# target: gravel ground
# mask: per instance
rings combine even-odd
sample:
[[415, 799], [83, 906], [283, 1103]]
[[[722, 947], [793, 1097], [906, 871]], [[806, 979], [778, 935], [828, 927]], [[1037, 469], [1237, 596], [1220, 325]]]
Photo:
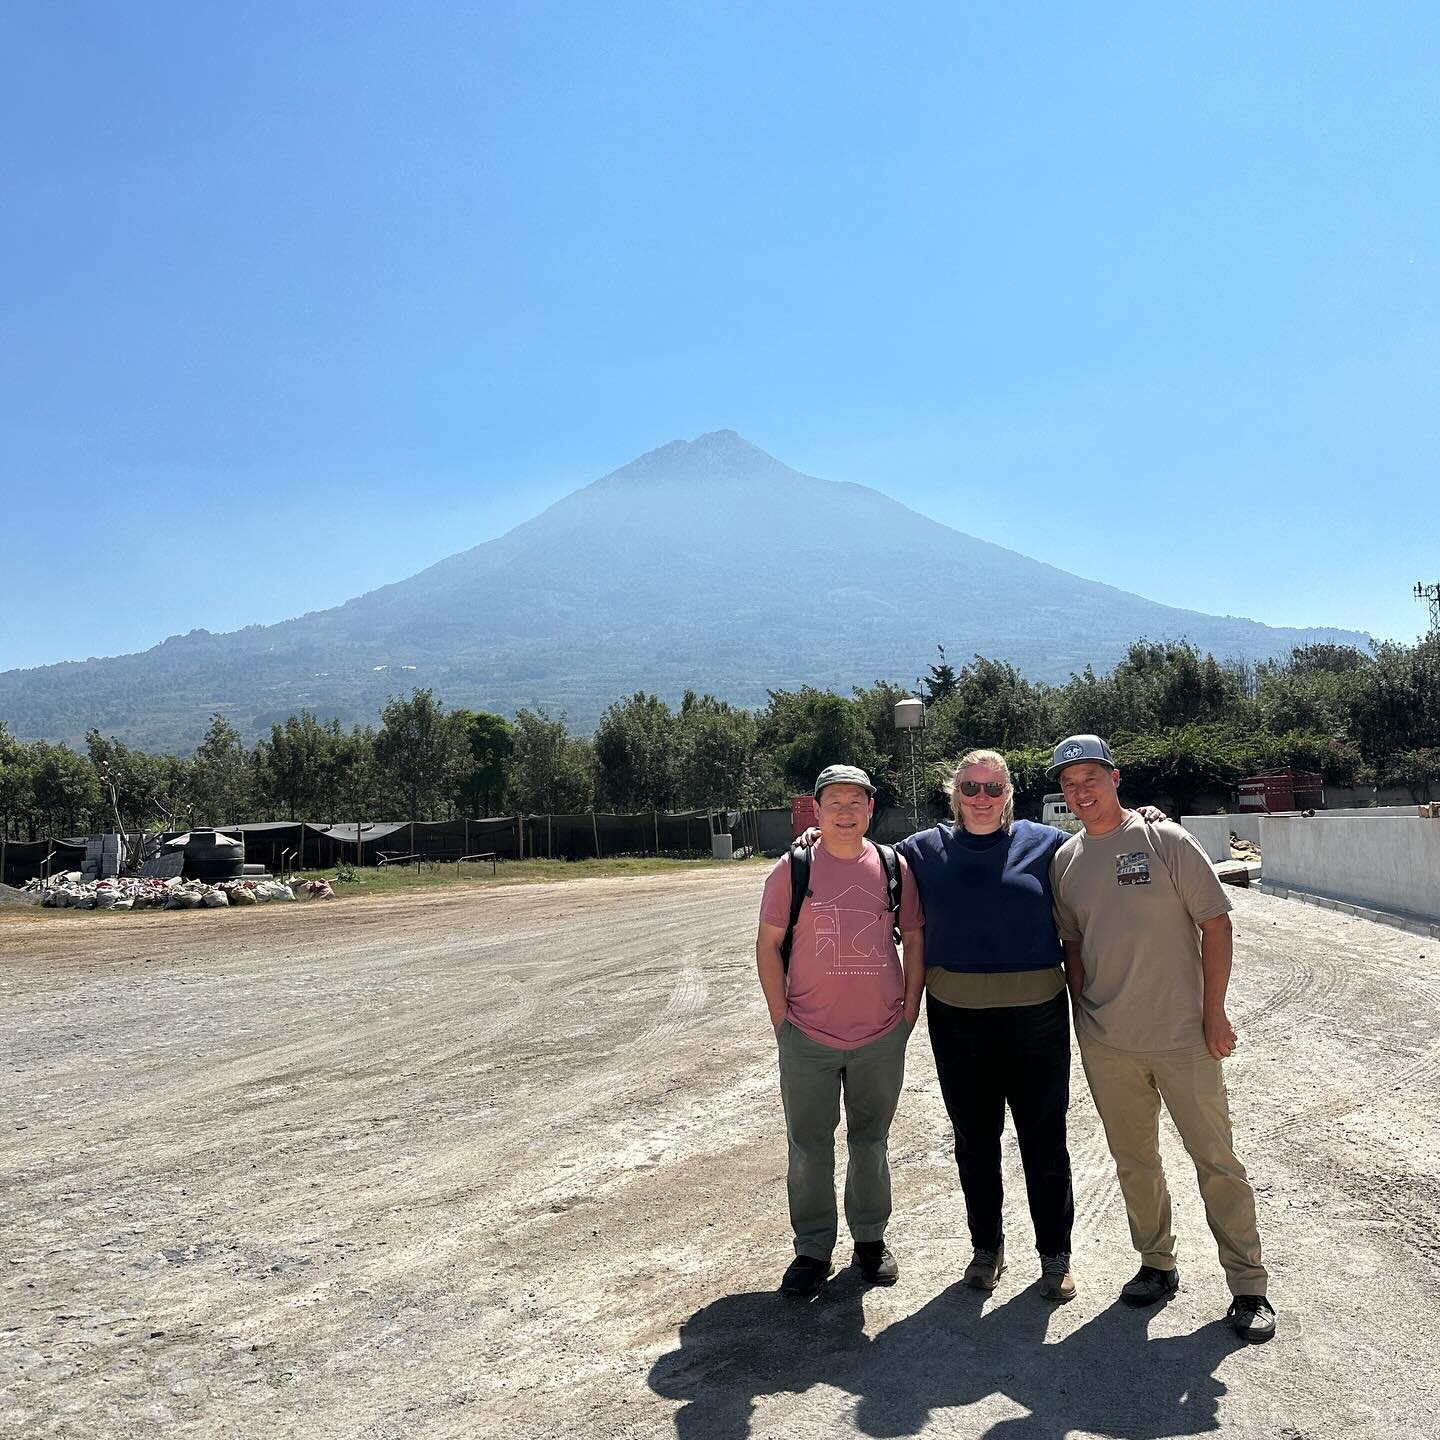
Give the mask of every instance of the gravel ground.
[[269, 1437], [833, 1436], [1156, 1437], [1224, 1433], [1292, 1440], [1440, 1435], [1434, 1352], [1440, 1322], [1439, 945], [1384, 927], [1240, 890], [1233, 1009], [1242, 1043], [1228, 1070], [1240, 1150], [1255, 1180], [1281, 1330], [1270, 1346], [1242, 1347], [1221, 1320], [1228, 1299], [1184, 1154], [1166, 1131], [1184, 1283], [1171, 1305], [1138, 1313], [1114, 1302], [1135, 1263], [1103, 1138], [1076, 1065], [1071, 1117], [1077, 1196], [1077, 1301], [1057, 1310], [1036, 1296], [1017, 1161], [1006, 1140], [1011, 1269], [990, 1298], [955, 1284], [969, 1253], [944, 1116], [924, 1033], [916, 1032], [893, 1148], [900, 1285], [867, 1292], [846, 1269], [808, 1306], [773, 1293], [789, 1253], [783, 1196], [784, 1151], [773, 1050], [750, 958], [760, 870], [741, 866], [677, 875], [216, 912], [0, 916], [0, 1434], [12, 1437], [264, 1436]]

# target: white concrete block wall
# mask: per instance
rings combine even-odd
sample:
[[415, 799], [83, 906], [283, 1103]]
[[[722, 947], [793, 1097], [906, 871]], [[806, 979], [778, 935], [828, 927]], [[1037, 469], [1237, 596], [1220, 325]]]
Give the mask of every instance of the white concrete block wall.
[[1199, 842], [1212, 864], [1231, 859], [1230, 843], [1231, 827], [1231, 817], [1227, 815], [1212, 816], [1184, 816], [1181, 821], [1182, 827]]
[[1264, 883], [1380, 910], [1440, 921], [1440, 821], [1413, 816], [1371, 817], [1294, 817], [1264, 816], [1259, 818]]

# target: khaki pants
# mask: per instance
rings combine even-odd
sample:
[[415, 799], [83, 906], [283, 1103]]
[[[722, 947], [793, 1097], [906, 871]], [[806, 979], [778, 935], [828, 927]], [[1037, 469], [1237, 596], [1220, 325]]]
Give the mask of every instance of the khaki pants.
[[1207, 1217], [1232, 1294], [1266, 1294], [1268, 1276], [1261, 1259], [1253, 1192], [1245, 1169], [1234, 1153], [1226, 1089], [1220, 1063], [1202, 1046], [1158, 1053], [1131, 1053], [1080, 1036], [1081, 1057], [1095, 1105], [1104, 1126], [1125, 1203], [1133, 1243], [1143, 1264], [1170, 1271], [1176, 1264], [1170, 1197], [1158, 1149], [1160, 1104], [1162, 1100], [1193, 1163]]

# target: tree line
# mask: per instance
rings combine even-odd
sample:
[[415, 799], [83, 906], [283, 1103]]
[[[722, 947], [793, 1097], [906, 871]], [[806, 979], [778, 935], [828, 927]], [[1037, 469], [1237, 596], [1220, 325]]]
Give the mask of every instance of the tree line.
[[[893, 705], [916, 689], [882, 680], [844, 695], [808, 687], [774, 691], [756, 712], [688, 691], [677, 708], [644, 691], [612, 703], [588, 738], [538, 707], [505, 716], [445, 707], [428, 688], [389, 701], [375, 726], [345, 728], [304, 711], [271, 726], [270, 735], [249, 746], [227, 717], [217, 714], [193, 756], [150, 754], [91, 730], [83, 748], [14, 738], [0, 718], [0, 832], [11, 838], [264, 820], [435, 819], [507, 814], [729, 808], [783, 804], [829, 762], [844, 761], [866, 767], [879, 787], [881, 804], [909, 803], [910, 738], [893, 727]], [[1056, 739], [1078, 731], [1107, 735], [1133, 794], [1165, 794], [1182, 812], [1201, 792], [1226, 792], [1244, 775], [1283, 763], [1320, 772], [1331, 784], [1403, 786], [1419, 801], [1440, 790], [1440, 636], [1414, 644], [1382, 643], [1368, 651], [1327, 644], [1305, 646], [1271, 662], [1220, 661], [1183, 642], [1136, 641], [1115, 668], [1098, 675], [1089, 667], [1057, 687], [1026, 680], [1008, 663], [977, 656], [957, 670], [941, 651], [917, 687], [927, 703], [927, 727], [916, 737], [923, 805], [939, 806], [944, 768], [970, 747], [993, 747], [1008, 755], [1022, 812], [1051, 788], [1043, 775]]]

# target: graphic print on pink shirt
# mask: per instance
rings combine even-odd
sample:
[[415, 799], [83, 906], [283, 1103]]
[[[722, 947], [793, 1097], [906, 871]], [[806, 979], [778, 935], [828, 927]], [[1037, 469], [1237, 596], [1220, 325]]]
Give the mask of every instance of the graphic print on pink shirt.
[[[817, 845], [812, 853], [810, 893], [797, 921], [787, 982], [787, 1020], [812, 1040], [841, 1048], [854, 1048], [879, 1038], [903, 1020], [904, 977], [894, 940], [883, 866], [873, 846], [867, 842], [864, 853], [855, 860], [839, 860]], [[762, 922], [782, 928], [789, 922], [790, 870], [788, 855], [776, 865], [767, 878], [761, 911]], [[924, 924], [917, 891], [902, 858], [901, 929], [918, 929]]]
[[[815, 960], [822, 972], [831, 975], [880, 975], [895, 952], [889, 911], [877, 916], [873, 897], [863, 887], [852, 885], [832, 900], [822, 901], [812, 899], [810, 903], [814, 933]], [[878, 937], [883, 933], [883, 945]]]

